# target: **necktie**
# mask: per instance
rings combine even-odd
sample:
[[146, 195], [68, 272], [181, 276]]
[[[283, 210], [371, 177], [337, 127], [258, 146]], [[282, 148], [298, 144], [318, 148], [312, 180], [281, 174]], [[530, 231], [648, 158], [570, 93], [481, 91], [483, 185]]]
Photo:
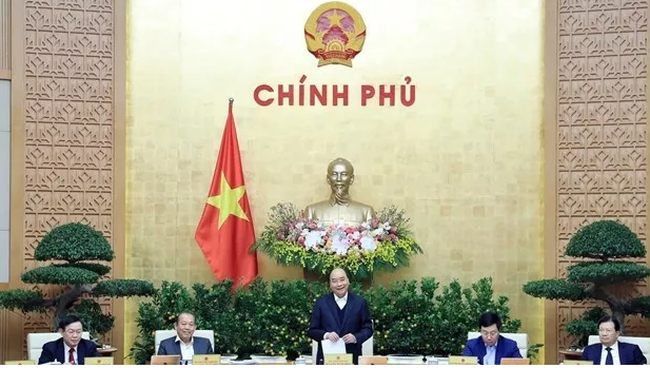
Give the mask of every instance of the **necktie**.
[[607, 351], [607, 355], [605, 364], [608, 365], [613, 365], [613, 357], [611, 352], [612, 348], [611, 347], [607, 347], [606, 349]]
[[74, 348], [70, 348], [69, 353], [69, 364], [73, 365], [77, 364], [75, 363], [74, 354]]

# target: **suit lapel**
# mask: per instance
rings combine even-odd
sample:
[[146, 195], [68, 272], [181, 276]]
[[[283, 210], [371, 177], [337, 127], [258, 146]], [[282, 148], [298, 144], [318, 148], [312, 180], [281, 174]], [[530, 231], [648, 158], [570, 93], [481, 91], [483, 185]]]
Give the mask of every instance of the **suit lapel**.
[[332, 316], [331, 316], [339, 328], [340, 330], [342, 326], [337, 314], [339, 309], [338, 305], [335, 300], [335, 295], [331, 292], [330, 297], [326, 298], [326, 301], [328, 305], [328, 308]]
[[478, 359], [481, 364], [482, 364], [485, 362], [483, 361], [486, 354], [486, 349], [485, 344], [481, 337], [479, 337], [477, 338], [478, 344], [478, 348], [477, 346], [478, 354]]
[[354, 299], [352, 294], [348, 291], [348, 297], [345, 308], [344, 313], [344, 315], [341, 327], [342, 331], [347, 326], [347, 322], [351, 314], [350, 311], [353, 306]]
[[[599, 344], [596, 344], [597, 349], [596, 350], [596, 358], [594, 362], [594, 365], [600, 365], [601, 360], [602, 350], [603, 347], [601, 343], [597, 343]], [[620, 354], [620, 351], [619, 352]]]
[[83, 340], [81, 340], [78, 345], [77, 348], [77, 364], [82, 365], [84, 364], [84, 359], [86, 352], [85, 345], [83, 344]]
[[57, 342], [56, 355], [56, 359], [62, 364], [66, 362], [65, 355], [65, 345], [63, 341], [63, 337]]
[[505, 343], [502, 336], [499, 336], [499, 337], [496, 348], [495, 355], [495, 360], [494, 365], [499, 365], [501, 357], [503, 356], [504, 349], [505, 347], [504, 345]]

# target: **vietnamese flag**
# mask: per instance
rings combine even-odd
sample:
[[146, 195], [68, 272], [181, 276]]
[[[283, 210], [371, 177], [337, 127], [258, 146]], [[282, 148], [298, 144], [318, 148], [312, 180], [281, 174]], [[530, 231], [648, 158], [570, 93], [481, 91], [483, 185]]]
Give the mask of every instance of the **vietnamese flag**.
[[250, 207], [247, 196], [233, 114], [231, 100], [229, 105], [227, 118], [223, 134], [218, 158], [207, 200], [195, 234], [195, 238], [215, 275], [218, 280], [231, 279], [235, 281], [235, 286], [248, 284], [256, 277], [258, 272], [256, 252], [248, 250], [255, 241], [255, 236]]

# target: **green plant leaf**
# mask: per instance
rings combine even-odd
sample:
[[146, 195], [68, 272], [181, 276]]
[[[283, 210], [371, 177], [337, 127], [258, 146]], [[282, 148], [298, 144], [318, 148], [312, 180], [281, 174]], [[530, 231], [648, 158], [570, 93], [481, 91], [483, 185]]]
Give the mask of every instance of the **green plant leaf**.
[[577, 283], [593, 282], [601, 284], [613, 284], [628, 281], [635, 281], [643, 279], [650, 276], [650, 270], [647, 266], [638, 264], [632, 262], [619, 261], [615, 262], [588, 262], [576, 264], [569, 267], [567, 281]]
[[22, 281], [29, 284], [44, 284], [67, 285], [75, 285], [92, 284], [98, 281], [99, 277], [99, 274], [82, 268], [66, 267], [61, 267], [54, 265], [44, 266], [24, 272], [21, 277]]
[[605, 258], [619, 258], [642, 257], [646, 256], [646, 250], [643, 244], [635, 233], [631, 231], [628, 227], [614, 220], [599, 220], [579, 229], [569, 242], [565, 252], [566, 256], [602, 259]]
[[39, 261], [54, 260], [63, 260], [71, 262], [86, 260], [93, 260], [112, 261], [114, 257], [114, 253], [110, 245], [104, 236], [98, 231], [87, 225], [79, 223], [68, 223], [54, 228], [47, 234], [43, 238], [36, 248], [34, 258]]
[[155, 288], [151, 282], [147, 281], [132, 279], [113, 279], [111, 280], [105, 280], [100, 282], [94, 287], [93, 292], [93, 296], [131, 297], [132, 296], [150, 296], [154, 294]]
[[563, 279], [549, 279], [543, 280], [530, 281], [524, 285], [523, 290], [527, 294], [536, 297], [545, 298], [553, 300], [563, 300], [561, 299], [576, 301], [585, 299], [587, 296], [583, 286]]

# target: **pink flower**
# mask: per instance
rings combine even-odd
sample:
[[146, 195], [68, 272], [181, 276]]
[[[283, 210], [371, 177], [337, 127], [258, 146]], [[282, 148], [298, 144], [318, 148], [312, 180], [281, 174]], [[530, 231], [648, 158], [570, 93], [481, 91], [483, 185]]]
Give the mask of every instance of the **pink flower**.
[[289, 236], [287, 240], [291, 242], [294, 242], [295, 241], [295, 237], [293, 236]]
[[298, 239], [298, 243], [301, 245], [304, 245], [304, 240], [306, 239], [302, 236], [301, 235]]
[[391, 234], [390, 237], [391, 241], [395, 241], [397, 240], [397, 236], [395, 234]]
[[396, 233], [397, 229], [397, 228], [393, 226], [393, 227], [390, 228], [390, 232], [392, 233]]
[[278, 233], [278, 237], [281, 241], [282, 240], [285, 238], [284, 234], [280, 233], [279, 235]]
[[378, 222], [375, 218], [375, 220], [372, 220], [371, 225], [374, 229], [375, 228], [378, 226]]

